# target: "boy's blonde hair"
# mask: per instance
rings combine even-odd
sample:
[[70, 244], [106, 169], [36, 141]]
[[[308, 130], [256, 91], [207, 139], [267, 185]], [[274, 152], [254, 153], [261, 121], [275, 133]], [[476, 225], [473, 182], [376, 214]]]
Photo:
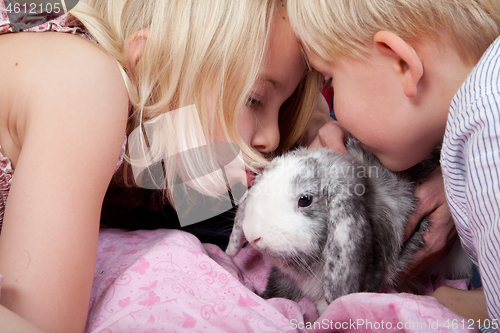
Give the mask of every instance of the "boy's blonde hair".
[[[173, 156], [177, 153], [213, 141], [214, 123], [220, 127], [227, 141], [237, 144], [245, 157], [246, 168], [254, 170], [269, 163], [253, 151], [241, 138], [238, 132], [238, 121], [257, 76], [265, 52], [273, 14], [277, 5], [275, 0], [126, 0], [88, 0], [84, 3], [80, 2], [70, 13], [79, 19], [104, 49], [117, 60], [124, 74], [133, 110], [129, 125], [128, 133], [141, 126], [147, 121], [171, 111], [195, 104], [198, 114], [193, 117], [185, 112], [176, 123], [167, 121], [162, 123], [163, 128], [155, 131], [154, 139], [148, 142], [148, 156], [152, 161], [162, 156]], [[299, 141], [308, 123], [315, 105], [319, 81], [316, 73], [311, 71], [305, 75], [295, 93], [281, 110], [280, 123], [281, 141], [277, 151], [288, 149]], [[142, 30], [148, 31], [144, 52], [137, 64], [134, 73], [126, 73], [125, 44], [129, 37]], [[181, 162], [189, 174], [195, 174], [198, 166], [209, 162], [196, 154]], [[174, 184], [178, 162], [170, 159], [165, 167], [167, 183]], [[201, 122], [202, 134], [196, 126], [188, 126], [195, 122]], [[171, 199], [169, 190], [166, 195]]]
[[288, 0], [288, 10], [292, 27], [305, 46], [325, 60], [334, 61], [339, 58], [359, 58], [368, 54], [369, 46], [373, 44], [373, 37], [376, 32], [383, 30], [391, 31], [407, 41], [419, 41], [425, 38], [440, 41], [440, 33], [444, 32], [450, 35], [463, 62], [469, 64], [475, 64], [489, 46], [500, 34], [500, 0], [320, 0], [314, 1]]

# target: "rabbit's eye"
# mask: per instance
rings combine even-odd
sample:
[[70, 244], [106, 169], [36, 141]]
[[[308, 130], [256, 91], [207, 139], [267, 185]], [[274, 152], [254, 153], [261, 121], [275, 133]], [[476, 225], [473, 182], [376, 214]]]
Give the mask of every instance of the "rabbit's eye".
[[312, 195], [308, 195], [306, 194], [301, 196], [298, 201], [298, 206], [301, 207], [307, 207], [311, 205], [313, 200], [313, 196]]

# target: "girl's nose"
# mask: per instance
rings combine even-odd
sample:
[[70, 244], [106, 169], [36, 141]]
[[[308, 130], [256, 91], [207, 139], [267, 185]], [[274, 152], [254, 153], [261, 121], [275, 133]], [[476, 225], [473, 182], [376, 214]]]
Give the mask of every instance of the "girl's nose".
[[251, 144], [253, 148], [257, 149], [262, 153], [269, 153], [277, 149], [280, 141], [280, 134], [278, 122], [278, 114], [270, 120], [268, 116], [267, 119], [263, 119], [256, 124], [256, 130], [253, 135]]

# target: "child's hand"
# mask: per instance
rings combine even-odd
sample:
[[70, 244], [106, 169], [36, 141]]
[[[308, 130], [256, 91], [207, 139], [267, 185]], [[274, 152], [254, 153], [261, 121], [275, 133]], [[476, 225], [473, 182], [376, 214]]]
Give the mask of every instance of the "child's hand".
[[467, 319], [471, 319], [478, 323], [483, 323], [488, 317], [485, 295], [482, 287], [472, 290], [462, 290], [446, 286], [443, 286], [436, 289], [432, 295], [452, 311]]
[[431, 221], [429, 229], [424, 235], [425, 247], [416, 252], [415, 256], [411, 265], [412, 269], [407, 274], [407, 278], [412, 278], [424, 269], [445, 257], [450, 251], [457, 233], [455, 227], [445, 195], [444, 186], [441, 172], [441, 168], [437, 168], [431, 174], [428, 180], [421, 184], [415, 193], [419, 200], [417, 211], [410, 217], [405, 231], [404, 240], [408, 239], [422, 218], [427, 216]]
[[318, 104], [310, 122], [309, 126], [306, 131], [305, 139], [303, 143], [306, 146], [310, 148], [327, 147], [335, 151], [343, 152], [347, 152], [344, 143], [348, 136], [347, 131], [343, 129], [337, 121], [333, 120], [329, 113], [328, 105], [322, 94], [319, 99]]

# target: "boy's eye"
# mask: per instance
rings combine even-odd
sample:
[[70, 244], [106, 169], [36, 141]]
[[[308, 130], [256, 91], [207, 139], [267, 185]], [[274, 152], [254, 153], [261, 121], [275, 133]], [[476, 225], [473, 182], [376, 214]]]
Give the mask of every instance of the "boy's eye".
[[251, 108], [262, 107], [262, 105], [261, 101], [257, 99], [252, 97], [253, 96], [248, 96], [246, 104], [247, 107]]
[[332, 78], [328, 78], [330, 79], [326, 80], [322, 88], [323, 89], [329, 87], [330, 87], [330, 86], [332, 82]]

